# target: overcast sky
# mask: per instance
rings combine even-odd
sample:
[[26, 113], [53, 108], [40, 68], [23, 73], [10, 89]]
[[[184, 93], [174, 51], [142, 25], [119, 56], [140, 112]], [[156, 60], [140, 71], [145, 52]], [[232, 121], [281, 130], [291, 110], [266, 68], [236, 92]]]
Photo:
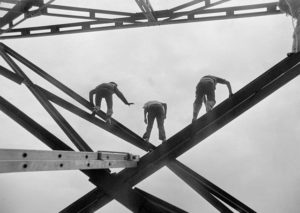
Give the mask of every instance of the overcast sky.
[[[195, 86], [203, 75], [210, 74], [225, 78], [231, 82], [234, 93], [258, 76], [286, 57], [286, 53], [290, 51], [292, 43], [292, 23], [291, 18], [281, 15], [155, 27], [120, 30], [47, 37], [9, 40], [3, 42], [72, 89], [87, 99], [89, 91], [102, 82], [115, 81], [128, 100], [136, 104], [128, 107], [115, 97], [113, 117], [139, 135], [143, 134], [146, 127], [143, 121], [142, 105], [149, 100], [160, 100], [168, 103], [168, 113], [165, 125], [167, 137], [170, 137], [189, 124], [192, 118], [192, 105], [194, 100]], [[198, 145], [177, 159], [256, 211], [266, 213], [298, 213], [300, 206], [300, 154], [300, 120], [299, 79], [297, 78], [249, 110]], [[6, 213], [40, 212], [49, 213], [58, 212], [94, 188], [85, 175], [77, 171], [55, 171], [51, 172], [40, 172], [0, 174], [0, 210]], [[211, 213], [218, 212], [208, 203], [168, 169], [163, 168], [139, 184], [138, 187], [189, 212], [195, 213], [200, 212]], [[1, 95], [26, 113], [70, 146], [74, 147], [69, 140], [24, 85], [19, 86], [1, 76], [0, 81]], [[93, 150], [122, 151], [144, 156], [144, 152], [62, 109], [57, 107]], [[0, 148], [8, 148], [48, 150], [50, 149], [3, 113], [0, 113], [1, 125]], [[103, 213], [130, 212], [119, 203], [114, 200], [97, 212]], [[69, 100], [70, 99], [24, 68], [34, 82]], [[216, 97], [217, 105], [228, 97], [227, 86], [217, 85]], [[160, 145], [157, 128], [155, 123], [150, 141], [156, 145]], [[157, 8], [160, 1], [153, 1], [153, 6]], [[203, 107], [198, 115], [204, 115]], [[0, 64], [6, 66], [2, 59]]]

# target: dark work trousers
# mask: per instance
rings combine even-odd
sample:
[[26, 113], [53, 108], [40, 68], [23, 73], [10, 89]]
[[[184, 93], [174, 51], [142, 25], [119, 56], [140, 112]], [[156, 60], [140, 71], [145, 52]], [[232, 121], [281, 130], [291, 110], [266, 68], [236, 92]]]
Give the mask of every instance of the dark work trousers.
[[164, 125], [165, 112], [163, 106], [161, 105], [151, 105], [148, 110], [148, 114], [147, 118], [148, 118], [147, 126], [145, 134], [143, 136], [144, 139], [149, 139], [152, 129], [155, 118], [156, 118], [159, 132], [159, 138], [160, 140], [164, 140], [166, 139]]
[[110, 91], [104, 89], [102, 90], [97, 92], [96, 94], [95, 101], [97, 107], [98, 105], [101, 109], [101, 104], [102, 98], [104, 98], [106, 102], [107, 106], [107, 111], [106, 115], [110, 118], [113, 113], [113, 104], [112, 95]]
[[206, 104], [206, 111], [210, 111], [215, 104], [216, 103], [215, 98], [215, 84], [210, 80], [202, 79], [197, 86], [196, 91], [196, 98], [193, 105], [193, 118], [196, 119], [201, 108], [204, 97], [205, 95], [207, 99]]

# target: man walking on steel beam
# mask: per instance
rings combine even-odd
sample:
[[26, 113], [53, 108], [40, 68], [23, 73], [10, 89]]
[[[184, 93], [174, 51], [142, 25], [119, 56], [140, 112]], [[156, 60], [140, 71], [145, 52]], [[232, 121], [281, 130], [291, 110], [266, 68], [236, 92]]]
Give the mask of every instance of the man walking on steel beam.
[[159, 139], [163, 141], [161, 142], [165, 142], [166, 140], [166, 138], [164, 126], [164, 120], [166, 119], [167, 109], [167, 105], [168, 104], [157, 101], [150, 101], [144, 104], [144, 121], [147, 125], [146, 131], [144, 135], [143, 134], [143, 139], [148, 142], [150, 137], [151, 132], [155, 118], [156, 118], [159, 132]]
[[279, 0], [279, 4], [278, 5], [281, 11], [282, 11], [288, 15], [290, 15], [292, 18], [297, 20], [296, 26], [295, 27], [293, 23], [294, 30], [293, 37], [293, 39], [292, 52], [287, 54], [289, 56], [290, 56], [298, 52], [300, 52], [300, 0]]
[[216, 103], [215, 98], [215, 93], [216, 85], [217, 83], [224, 84], [228, 87], [229, 93], [229, 97], [231, 97], [232, 93], [230, 82], [224, 79], [215, 76], [209, 75], [202, 77], [199, 83], [197, 84], [196, 89], [196, 98], [193, 105], [193, 117], [192, 121], [194, 122], [197, 118], [199, 112], [202, 106], [203, 101], [206, 107], [206, 112], [210, 111]]
[[[129, 106], [135, 103], [129, 103], [124, 96], [119, 90], [117, 87], [118, 85], [114, 82], [110, 82], [108, 83], [103, 83], [99, 85], [94, 89], [90, 91], [89, 96], [90, 103], [94, 106], [94, 109], [92, 115], [96, 115], [94, 114], [101, 109], [101, 102], [103, 97], [106, 101], [107, 107], [107, 114], [106, 112], [107, 117], [106, 120], [108, 124], [111, 124], [111, 117], [113, 113], [113, 102], [112, 95], [115, 94], [127, 105]], [[95, 105], [94, 102], [94, 94], [95, 96]]]

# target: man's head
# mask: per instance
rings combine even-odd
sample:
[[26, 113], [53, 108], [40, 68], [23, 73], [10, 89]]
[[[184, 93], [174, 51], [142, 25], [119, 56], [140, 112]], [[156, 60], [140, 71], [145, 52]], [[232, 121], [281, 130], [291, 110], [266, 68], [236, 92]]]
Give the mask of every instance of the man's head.
[[118, 86], [117, 83], [113, 82], [109, 82], [109, 83], [115, 85], [113, 86]]

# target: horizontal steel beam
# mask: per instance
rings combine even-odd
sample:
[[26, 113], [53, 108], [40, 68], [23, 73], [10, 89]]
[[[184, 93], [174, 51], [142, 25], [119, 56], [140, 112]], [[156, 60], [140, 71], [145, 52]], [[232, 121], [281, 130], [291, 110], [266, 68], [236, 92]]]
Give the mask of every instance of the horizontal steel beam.
[[89, 152], [84, 152], [66, 151], [62, 150], [58, 151], [35, 150], [15, 149], [0, 149], [0, 161], [7, 160], [11, 161], [16, 160], [100, 160], [123, 161], [139, 161], [139, 156], [124, 152], [105, 151]]
[[[212, 9], [204, 9], [215, 4], [209, 4], [203, 8], [198, 8], [197, 10], [193, 10], [181, 12], [176, 12], [169, 10], [154, 11], [153, 14], [157, 20], [156, 22], [150, 21], [144, 16], [144, 13], [137, 13], [131, 16], [130, 20], [119, 20], [94, 21], [78, 22], [66, 24], [61, 24], [44, 26], [12, 29], [8, 32], [3, 32], [0, 39], [19, 38], [45, 36], [66, 34], [86, 32], [92, 32], [110, 30], [144, 27], [188, 23], [196, 22], [220, 20], [251, 17], [260, 16], [281, 14], [281, 13], [277, 6], [277, 1], [272, 3], [258, 4]], [[129, 21], [133, 22], [129, 23]]]
[[120, 168], [127, 168], [136, 167], [137, 163], [139, 159], [139, 156], [130, 154], [129, 153], [105, 152], [97, 151], [99, 152], [84, 152], [62, 151], [48, 151], [32, 150], [10, 149], [0, 149], [0, 173], [18, 172], [41, 171], [64, 170], [74, 170], [97, 169]]

